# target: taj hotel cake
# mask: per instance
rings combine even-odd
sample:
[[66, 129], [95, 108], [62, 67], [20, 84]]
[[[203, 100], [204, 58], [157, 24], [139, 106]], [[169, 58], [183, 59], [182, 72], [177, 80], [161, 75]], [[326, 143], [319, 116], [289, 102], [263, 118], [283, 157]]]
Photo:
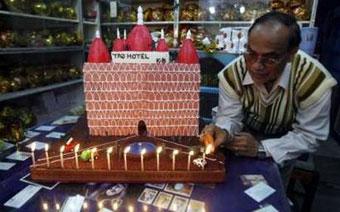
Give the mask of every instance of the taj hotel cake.
[[110, 55], [98, 32], [90, 47], [88, 61], [83, 67], [86, 116], [79, 121], [70, 133], [70, 138], [66, 141], [58, 141], [50, 147], [46, 146], [44, 153], [39, 158], [32, 144], [32, 159], [31, 174], [33, 179], [40, 181], [82, 182], [124, 182], [133, 183], [152, 182], [156, 183], [165, 182], [186, 182], [205, 183], [220, 182], [225, 179], [225, 163], [223, 155], [211, 152], [212, 146], [202, 146], [198, 140], [198, 134], [200, 71], [197, 54], [191, 39], [189, 32], [180, 49], [176, 62], [169, 63], [169, 53], [163, 34], [153, 52], [151, 35], [147, 27], [143, 25], [142, 14], [142, 9], [138, 7], [138, 22], [128, 35], [121, 39], [118, 32]]

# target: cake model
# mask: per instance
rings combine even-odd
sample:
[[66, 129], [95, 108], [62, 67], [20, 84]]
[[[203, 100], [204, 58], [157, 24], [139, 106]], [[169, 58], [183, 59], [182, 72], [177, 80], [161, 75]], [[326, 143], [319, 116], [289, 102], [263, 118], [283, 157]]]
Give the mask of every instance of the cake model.
[[[71, 138], [66, 142], [60, 141], [45, 149], [45, 154], [36, 160], [32, 157], [31, 173], [33, 180], [44, 181], [81, 182], [100, 182], [153, 183], [176, 182], [211, 183], [224, 181], [226, 172], [223, 155], [213, 153], [212, 137], [203, 136], [203, 145], [199, 142], [198, 134], [200, 71], [197, 53], [190, 37], [190, 31], [179, 52], [176, 62], [169, 63], [169, 52], [165, 42], [163, 32], [155, 51], [152, 51], [152, 41], [150, 33], [147, 27], [143, 25], [142, 7], [138, 7], [138, 24], [131, 30], [123, 46], [118, 31], [111, 55], [111, 62], [106, 58], [108, 51], [98, 33], [92, 43], [90, 49], [97, 47], [94, 54], [89, 51], [88, 62], [84, 64], [84, 86], [86, 113], [86, 117], [80, 120], [70, 133]], [[39, 153], [32, 149], [32, 156]]]

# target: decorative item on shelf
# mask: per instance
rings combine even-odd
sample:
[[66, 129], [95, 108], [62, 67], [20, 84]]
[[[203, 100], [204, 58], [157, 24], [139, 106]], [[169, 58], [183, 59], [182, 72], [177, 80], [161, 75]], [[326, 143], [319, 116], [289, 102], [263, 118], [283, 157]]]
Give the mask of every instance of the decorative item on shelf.
[[156, 49], [156, 51], [161, 51], [165, 52], [169, 51], [169, 49], [166, 42], [164, 38], [164, 31], [165, 30], [161, 29], [161, 37], [159, 41], [158, 42]]
[[117, 29], [117, 36], [113, 43], [112, 47], [112, 51], [123, 51], [125, 50], [124, 46], [124, 42], [120, 37], [120, 32], [118, 27]]
[[180, 49], [177, 57], [177, 61], [178, 63], [195, 64], [199, 63], [199, 58], [195, 47], [193, 43], [191, 38], [191, 34], [190, 29], [187, 34], [187, 36], [182, 45]]
[[100, 35], [99, 31], [96, 31], [96, 36], [92, 42], [89, 49], [88, 58], [87, 58], [89, 63], [105, 63], [110, 62], [110, 56], [107, 48], [105, 44], [101, 38]]
[[128, 50], [133, 51], [151, 51], [152, 47], [152, 38], [148, 28], [147, 27], [143, 25], [143, 11], [141, 6], [139, 6], [138, 9], [138, 16], [137, 14], [138, 20], [137, 25], [132, 29], [128, 36], [127, 40], [128, 46]]
[[31, 3], [29, 0], [3, 0], [3, 1], [9, 10], [15, 12], [23, 12], [30, 13]]
[[174, 21], [174, 10], [172, 5], [168, 4], [164, 4], [162, 7], [164, 10], [164, 21]]

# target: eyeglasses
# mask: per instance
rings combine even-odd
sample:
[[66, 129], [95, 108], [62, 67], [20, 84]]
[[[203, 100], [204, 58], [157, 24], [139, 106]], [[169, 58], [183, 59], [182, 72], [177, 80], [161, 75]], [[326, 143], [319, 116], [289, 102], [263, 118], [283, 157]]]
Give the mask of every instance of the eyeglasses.
[[259, 58], [261, 63], [262, 64], [267, 67], [271, 67], [277, 65], [282, 62], [286, 55], [286, 53], [282, 54], [279, 56], [262, 56], [261, 54], [255, 53], [257, 52], [247, 50], [247, 51], [243, 53], [244, 57], [246, 61], [252, 64], [255, 63]]

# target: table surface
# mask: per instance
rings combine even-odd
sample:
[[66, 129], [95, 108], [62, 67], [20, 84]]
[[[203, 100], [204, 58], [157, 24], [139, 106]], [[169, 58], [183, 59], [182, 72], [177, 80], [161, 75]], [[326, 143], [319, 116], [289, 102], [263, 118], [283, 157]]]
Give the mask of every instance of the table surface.
[[[259, 160], [251, 158], [239, 157], [228, 155], [227, 160], [226, 167], [228, 171], [225, 182], [213, 185], [195, 184], [191, 196], [186, 198], [205, 202], [206, 211], [212, 211], [216, 212], [221, 211], [252, 211], [260, 208], [268, 204], [272, 205], [279, 211], [289, 211], [289, 205], [283, 189], [278, 168], [271, 160]], [[85, 196], [85, 200], [89, 207], [86, 211], [98, 211], [97, 204], [100, 199], [105, 198], [103, 195], [108, 188], [112, 187], [113, 184], [101, 183], [73, 184], [59, 184], [53, 190], [48, 190], [43, 188], [19, 209], [15, 209], [4, 206], [4, 203], [14, 196], [17, 193], [29, 184], [20, 181], [21, 178], [29, 173], [29, 166], [33, 162], [30, 158], [24, 161], [15, 161], [7, 159], [5, 157], [15, 151], [14, 147], [12, 150], [4, 152], [0, 155], [0, 162], [14, 162], [17, 164], [8, 171], [0, 171], [0, 211], [43, 211], [43, 203], [49, 204], [49, 211], [55, 211], [55, 204], [58, 203], [61, 207], [68, 197], [79, 194]], [[277, 191], [259, 203], [244, 193], [248, 186], [243, 185], [240, 176], [246, 174], [259, 174], [263, 175], [269, 185]], [[123, 201], [118, 211], [127, 211], [127, 206], [132, 205], [136, 211], [142, 211], [143, 204], [137, 201], [139, 196], [147, 186], [143, 184], [128, 184], [125, 192], [119, 196]], [[40, 135], [32, 138], [27, 144], [33, 141], [38, 141], [50, 143], [57, 141], [57, 139], [49, 138], [44, 137], [50, 132], [43, 132], [39, 131]], [[67, 132], [72, 128], [73, 124], [59, 125], [52, 131], [63, 132]], [[148, 211], [160, 211], [157, 207], [148, 204]], [[111, 203], [107, 206], [105, 203], [106, 207], [112, 209]], [[159, 192], [165, 189], [157, 189]]]

